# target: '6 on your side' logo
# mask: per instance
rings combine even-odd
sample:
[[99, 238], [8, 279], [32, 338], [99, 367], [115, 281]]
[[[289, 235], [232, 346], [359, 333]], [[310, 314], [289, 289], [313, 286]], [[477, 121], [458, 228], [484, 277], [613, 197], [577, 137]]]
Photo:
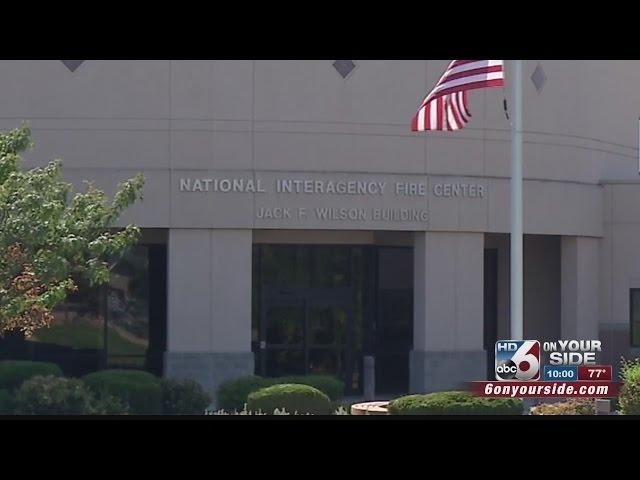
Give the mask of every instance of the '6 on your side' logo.
[[497, 380], [506, 381], [521, 380], [519, 381], [539, 380], [540, 376], [540, 343], [536, 340], [526, 340], [522, 341], [514, 340], [501, 340], [496, 342], [495, 353], [495, 374]]

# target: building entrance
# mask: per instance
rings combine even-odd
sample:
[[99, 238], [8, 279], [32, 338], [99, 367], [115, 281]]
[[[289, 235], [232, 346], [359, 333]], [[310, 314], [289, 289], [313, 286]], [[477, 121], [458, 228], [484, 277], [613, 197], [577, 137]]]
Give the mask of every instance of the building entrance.
[[256, 373], [265, 376], [278, 376], [300, 374], [326, 374], [344, 379], [347, 394], [361, 394], [363, 387], [363, 357], [370, 354], [376, 358], [376, 393], [394, 393], [408, 391], [409, 353], [412, 342], [412, 248], [339, 245], [254, 245], [253, 261], [253, 348], [256, 359]]

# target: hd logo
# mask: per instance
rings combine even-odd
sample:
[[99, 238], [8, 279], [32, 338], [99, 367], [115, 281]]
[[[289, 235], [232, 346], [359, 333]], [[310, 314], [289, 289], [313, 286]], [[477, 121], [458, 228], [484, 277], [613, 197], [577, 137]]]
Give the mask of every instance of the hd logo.
[[518, 381], [539, 380], [540, 376], [540, 343], [536, 340], [526, 340], [522, 341], [510, 340], [496, 341], [495, 354], [495, 371], [496, 379], [502, 381]]

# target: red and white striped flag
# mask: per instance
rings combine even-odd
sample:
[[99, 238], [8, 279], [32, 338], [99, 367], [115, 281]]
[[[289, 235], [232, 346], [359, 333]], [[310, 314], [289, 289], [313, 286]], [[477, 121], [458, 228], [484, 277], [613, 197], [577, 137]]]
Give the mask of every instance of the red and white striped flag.
[[468, 91], [474, 89], [504, 86], [504, 69], [502, 60], [453, 60], [435, 87], [426, 97], [412, 121], [412, 131], [443, 130], [449, 131], [462, 129], [469, 121], [471, 115], [468, 108]]

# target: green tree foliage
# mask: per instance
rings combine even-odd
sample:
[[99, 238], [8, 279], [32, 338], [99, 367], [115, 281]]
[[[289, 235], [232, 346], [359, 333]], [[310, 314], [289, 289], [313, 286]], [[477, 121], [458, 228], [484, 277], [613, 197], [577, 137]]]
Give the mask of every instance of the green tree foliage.
[[640, 415], [640, 358], [630, 361], [623, 358], [621, 361], [620, 376], [623, 382], [619, 397], [619, 404], [623, 415]]
[[139, 175], [120, 184], [110, 203], [104, 193], [88, 182], [84, 192], [74, 192], [72, 184], [61, 181], [61, 161], [55, 160], [42, 167], [26, 171], [21, 169], [21, 153], [32, 146], [29, 128], [24, 127], [7, 132], [0, 132], [0, 335], [9, 330], [22, 331], [28, 336], [38, 329], [49, 325], [54, 307], [65, 300], [68, 293], [76, 290], [76, 281], [85, 280], [92, 286], [107, 283], [112, 265], [131, 245], [137, 242], [140, 234], [139, 228], [130, 225], [125, 228], [115, 228], [116, 221], [124, 210], [142, 197], [144, 178]]

